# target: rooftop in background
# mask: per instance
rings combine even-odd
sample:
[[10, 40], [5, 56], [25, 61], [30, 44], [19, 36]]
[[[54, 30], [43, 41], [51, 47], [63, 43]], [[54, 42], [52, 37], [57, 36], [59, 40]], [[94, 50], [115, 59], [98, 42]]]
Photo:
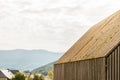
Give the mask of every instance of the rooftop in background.
[[6, 74], [5, 76], [4, 74], [1, 70], [0, 73], [0, 78], [7, 78]]
[[11, 79], [13, 79], [11, 78], [15, 76], [14, 75], [11, 71], [7, 70], [0, 70], [0, 77]]
[[17, 70], [13, 70], [7, 69], [10, 71], [14, 74], [16, 74], [16, 73], [21, 71]]

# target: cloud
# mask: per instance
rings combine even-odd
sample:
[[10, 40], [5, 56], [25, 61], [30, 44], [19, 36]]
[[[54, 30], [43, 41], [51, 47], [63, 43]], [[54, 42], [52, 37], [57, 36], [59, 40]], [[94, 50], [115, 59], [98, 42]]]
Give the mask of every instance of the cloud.
[[75, 41], [77, 41], [90, 27], [111, 14], [116, 11], [119, 10], [119, 3], [120, 1], [108, 0], [89, 0], [91, 1], [83, 0], [22, 0], [18, 1], [14, 0], [0, 0], [0, 25], [0, 49], [22, 49], [45, 49], [56, 52], [61, 51], [61, 52], [65, 51], [71, 47]]

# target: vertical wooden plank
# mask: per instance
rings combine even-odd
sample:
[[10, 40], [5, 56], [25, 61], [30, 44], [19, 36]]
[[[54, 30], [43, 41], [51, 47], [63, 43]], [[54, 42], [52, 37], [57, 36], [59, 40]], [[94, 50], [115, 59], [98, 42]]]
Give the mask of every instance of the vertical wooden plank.
[[89, 62], [87, 60], [86, 64], [86, 68], [87, 76], [86, 80], [90, 79], [89, 78]]
[[[78, 73], [79, 74], [79, 80], [82, 80], [82, 71], [81, 70], [82, 70], [82, 65], [84, 65], [82, 64], [82, 61], [79, 62], [79, 73]], [[82, 65], [81, 64], [82, 64]]]
[[[101, 72], [102, 80], [106, 80], [106, 58], [103, 58], [102, 61], [101, 66], [102, 68], [101, 69], [102, 71]], [[100, 79], [99, 78], [99, 80], [100, 80]]]
[[114, 62], [115, 64], [115, 59], [114, 50], [112, 53], [112, 80], [115, 80], [115, 69], [114, 64], [115, 66]]
[[59, 73], [60, 69], [60, 65], [58, 65], [57, 70], [58, 76], [58, 80], [60, 80], [60, 71]]
[[108, 57], [107, 60], [107, 80], [110, 80], [111, 75], [110, 74], [110, 65], [111, 67], [110, 62], [110, 57]]
[[64, 80], [64, 66], [63, 65], [65, 64], [61, 64], [61, 79]]
[[117, 52], [118, 52], [116, 47], [115, 51], [115, 55], [114, 53], [115, 57], [115, 66], [114, 64], [115, 68], [114, 66], [115, 70], [114, 68], [115, 72], [115, 80], [119, 80], [117, 79], [118, 77], [118, 65], [117, 67], [118, 63], [118, 56], [117, 58], [118, 54]]
[[89, 70], [90, 68], [90, 75], [89, 73], [90, 77], [90, 80], [92, 80], [93, 76], [92, 72], [93, 74], [92, 69], [92, 60], [89, 60], [90, 65]]
[[68, 63], [65, 63], [64, 66], [64, 79], [67, 80], [68, 78], [69, 73], [68, 75], [69, 72], [68, 71], [69, 66], [68, 68]]
[[66, 74], [67, 70], [66, 72], [66, 67], [67, 67], [65, 63], [64, 65], [64, 73], [65, 71], [64, 75], [64, 79], [66, 80], [66, 76], [67, 78]]
[[[70, 80], [70, 76], [68, 75], [70, 75], [69, 68], [69, 63], [67, 63], [67, 74], [66, 72], [67, 76], [67, 79], [65, 80]], [[71, 67], [71, 66], [70, 65], [70, 67]]]
[[59, 69], [60, 76], [60, 80], [62, 79], [62, 65], [60, 63], [60, 71]]
[[110, 80], [112, 80], [112, 55], [110, 55]]
[[120, 80], [120, 44], [118, 47], [118, 80]]
[[66, 67], [67, 67], [65, 63], [64, 65], [64, 80], [66, 80]]
[[93, 68], [94, 64], [93, 66], [93, 60], [90, 60], [88, 61], [89, 65], [88, 70], [89, 68], [88, 73], [89, 71], [88, 76], [89, 80], [93, 80]]
[[89, 75], [90, 76], [89, 74], [90, 72], [89, 65], [89, 61], [87, 61], [88, 67], [87, 65], [88, 71], [88, 79], [90, 79]]
[[99, 80], [99, 76], [98, 78], [99, 75], [98, 72], [99, 68], [98, 64], [100, 63], [98, 61], [100, 60], [95, 59], [95, 68], [96, 66], [95, 71], [95, 80]]
[[75, 74], [75, 80], [77, 80], [76, 75], [77, 77], [77, 73], [76, 69], [77, 71], [76, 66], [77, 62], [74, 62]]
[[54, 71], [55, 69], [55, 76], [57, 76], [53, 79], [58, 80], [105, 80], [105, 62], [104, 58], [99, 58], [97, 59], [85, 60], [81, 61], [66, 63], [63, 65], [64, 64], [55, 65]]
[[59, 65], [59, 71], [58, 69], [59, 73], [59, 79], [61, 80], [61, 65]]
[[107, 69], [108, 67], [107, 72], [107, 80], [120, 80], [120, 46], [117, 46], [111, 53], [107, 58]]
[[88, 78], [91, 80], [92, 80], [92, 76], [90, 75], [92, 75], [91, 64], [91, 60], [88, 61], [89, 65], [89, 73]]
[[92, 69], [92, 80], [95, 80], [95, 73], [94, 68], [95, 70], [95, 63], [93, 59], [92, 61], [91, 67]]
[[79, 62], [77, 60], [76, 65], [76, 80], [80, 80], [78, 78], [78, 72], [79, 70], [78, 68], [79, 64], [78, 66]]
[[[82, 75], [81, 70], [82, 67], [81, 67], [81, 61], [79, 62], [79, 72], [78, 75], [79, 77], [78, 77], [78, 80], [81, 80], [81, 75]], [[81, 74], [81, 75], [80, 74]]]

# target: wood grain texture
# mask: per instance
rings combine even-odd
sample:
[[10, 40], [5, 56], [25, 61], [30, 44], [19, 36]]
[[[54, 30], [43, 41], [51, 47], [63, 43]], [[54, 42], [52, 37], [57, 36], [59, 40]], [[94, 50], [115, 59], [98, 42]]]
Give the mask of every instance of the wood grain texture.
[[120, 80], [120, 45], [119, 45], [106, 57], [107, 59], [107, 80]]
[[117, 12], [109, 17], [105, 19], [99, 23], [94, 26], [89, 30], [68, 50], [56, 63], [57, 64], [71, 62], [82, 60], [91, 59], [96, 58], [103, 57], [109, 54], [109, 53], [114, 47], [115, 46], [120, 42], [120, 11]]
[[[105, 70], [105, 58], [97, 58], [99, 59], [84, 60], [83, 61], [71, 62], [63, 64], [55, 64], [55, 70], [53, 71], [55, 71], [54, 75], [55, 74], [54, 80], [105, 80], [105, 73], [106, 75]], [[60, 65], [64, 65], [64, 69], [62, 66]]]
[[94, 59], [83, 60], [72, 62], [65, 63], [59, 64], [55, 64], [55, 70], [54, 68], [55, 73], [55, 77], [54, 80], [120, 80], [120, 44], [118, 44], [110, 53], [110, 54], [102, 58], [98, 58]]

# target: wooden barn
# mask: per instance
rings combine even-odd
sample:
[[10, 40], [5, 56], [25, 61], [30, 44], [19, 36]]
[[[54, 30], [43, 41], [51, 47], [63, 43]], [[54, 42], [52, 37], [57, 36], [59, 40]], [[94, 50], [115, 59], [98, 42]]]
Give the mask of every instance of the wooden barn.
[[54, 68], [54, 80], [120, 80], [120, 11], [119, 11], [115, 13], [102, 21], [95, 25], [86, 32], [71, 48], [55, 63]]

